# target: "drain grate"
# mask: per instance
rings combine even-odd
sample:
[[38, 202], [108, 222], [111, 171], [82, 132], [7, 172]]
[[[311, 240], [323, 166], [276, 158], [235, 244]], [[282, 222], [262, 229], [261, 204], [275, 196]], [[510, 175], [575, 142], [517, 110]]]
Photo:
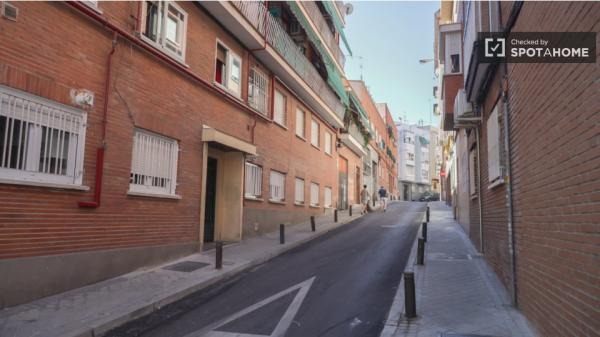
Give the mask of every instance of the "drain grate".
[[209, 265], [208, 263], [199, 262], [193, 261], [184, 261], [182, 262], [181, 262], [164, 267], [163, 269], [168, 270], [182, 272], [191, 272]]

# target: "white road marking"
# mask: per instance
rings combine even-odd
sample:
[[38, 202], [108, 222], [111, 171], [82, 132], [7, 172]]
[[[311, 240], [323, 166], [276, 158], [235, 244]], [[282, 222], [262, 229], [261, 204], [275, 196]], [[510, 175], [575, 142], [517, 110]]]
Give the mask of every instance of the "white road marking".
[[[208, 327], [184, 336], [187, 337], [283, 337], [290, 326], [301, 305], [314, 281], [315, 276], [280, 292], [250, 306]], [[273, 331], [270, 335], [258, 335], [233, 332], [215, 331], [215, 329], [219, 328], [264, 306], [298, 289], [298, 292]]]

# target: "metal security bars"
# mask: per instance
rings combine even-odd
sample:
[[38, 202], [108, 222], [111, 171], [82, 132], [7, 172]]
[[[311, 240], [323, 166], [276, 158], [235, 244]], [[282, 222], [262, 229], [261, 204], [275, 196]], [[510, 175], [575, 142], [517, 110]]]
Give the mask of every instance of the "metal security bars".
[[345, 62], [345, 57], [333, 33], [332, 32], [316, 2], [312, 1], [300, 1], [299, 3], [303, 6], [306, 11], [311, 19], [313, 23], [317, 28], [320, 33], [323, 40], [327, 46], [328, 46], [334, 57], [343, 69]]
[[86, 113], [43, 98], [0, 85], [0, 178], [9, 180], [61, 184], [80, 185], [82, 180], [84, 143], [85, 139]]
[[318, 206], [319, 204], [319, 184], [315, 183], [311, 183], [310, 194], [310, 205], [313, 206]]
[[265, 73], [264, 73], [255, 67], [251, 67], [249, 75], [248, 92], [248, 102], [250, 106], [258, 111], [263, 115], [267, 115], [268, 111], [268, 79]]
[[130, 178], [130, 192], [170, 195], [175, 195], [178, 152], [178, 144], [176, 140], [171, 139], [146, 131], [136, 130], [134, 136], [133, 145], [132, 166]]
[[325, 187], [324, 190], [324, 207], [328, 208], [332, 207], [332, 188], [330, 187]]
[[272, 201], [283, 202], [285, 199], [285, 174], [280, 173], [276, 171], [270, 171], [270, 200]]
[[298, 204], [304, 204], [304, 194], [305, 184], [304, 180], [300, 178], [296, 178], [295, 181], [295, 203]]
[[246, 162], [245, 177], [245, 196], [251, 198], [260, 198], [262, 194], [262, 167], [248, 162]]

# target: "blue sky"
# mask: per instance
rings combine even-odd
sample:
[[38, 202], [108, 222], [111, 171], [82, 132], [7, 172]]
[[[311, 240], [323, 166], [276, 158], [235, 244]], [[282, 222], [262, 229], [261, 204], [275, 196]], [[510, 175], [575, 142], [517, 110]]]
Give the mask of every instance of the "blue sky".
[[[420, 64], [418, 59], [433, 58], [434, 29], [433, 16], [439, 6], [439, 2], [406, 2], [352, 1], [354, 12], [346, 18], [346, 27], [345, 32], [353, 52], [353, 57], [347, 57], [345, 70], [349, 79], [360, 79], [360, 65], [361, 61], [363, 66], [363, 78], [376, 102], [387, 102], [395, 120], [405, 115], [411, 123], [422, 119], [427, 126], [429, 122], [433, 103], [432, 88], [435, 84], [433, 69], [433, 63]], [[433, 125], [438, 126], [439, 120], [434, 115], [431, 119]]]

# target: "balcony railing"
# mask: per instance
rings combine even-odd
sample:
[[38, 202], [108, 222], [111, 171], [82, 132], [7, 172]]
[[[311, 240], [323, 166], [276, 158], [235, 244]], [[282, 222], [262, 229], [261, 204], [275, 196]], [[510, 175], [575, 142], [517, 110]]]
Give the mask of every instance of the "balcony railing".
[[248, 21], [259, 33], [286, 61], [306, 83], [336, 114], [342, 120], [346, 109], [340, 100], [315, 68], [306, 57], [299, 46], [297, 46], [291, 37], [276, 19], [269, 13], [267, 8], [262, 2], [256, 1], [230, 1]]
[[334, 35], [331, 31], [322, 13], [314, 1], [299, 1], [308, 14], [313, 23], [317, 28], [326, 45], [327, 45], [337, 61], [343, 69], [345, 62], [345, 57]]

